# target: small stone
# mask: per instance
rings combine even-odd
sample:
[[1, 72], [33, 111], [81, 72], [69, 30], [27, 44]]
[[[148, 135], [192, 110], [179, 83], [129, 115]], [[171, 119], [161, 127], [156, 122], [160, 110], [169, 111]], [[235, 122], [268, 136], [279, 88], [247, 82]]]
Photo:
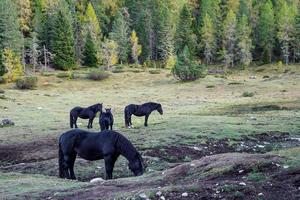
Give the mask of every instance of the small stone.
[[192, 167], [197, 166], [193, 163], [191, 163], [190, 166]]
[[256, 79], [256, 76], [249, 76], [249, 79]]
[[141, 193], [140, 195], [139, 193], [139, 197], [145, 199], [147, 199], [148, 198], [146, 194], [145, 193]]
[[246, 183], [244, 182], [240, 182], [239, 185], [246, 186]]
[[217, 190], [216, 193], [217, 194], [219, 194], [221, 192]]
[[264, 194], [263, 193], [259, 193], [258, 196], [263, 196]]
[[276, 166], [279, 167], [282, 165], [276, 163]]
[[42, 110], [44, 108], [40, 107], [37, 107], [38, 110]]
[[288, 165], [284, 165], [283, 168], [286, 169], [290, 167]]
[[243, 170], [239, 170], [238, 173], [243, 173], [245, 171]]
[[161, 196], [162, 194], [161, 190], [160, 192], [159, 190], [156, 194], [157, 196]]
[[188, 195], [187, 191], [186, 193], [185, 191], [184, 194], [183, 192], [181, 196], [183, 197], [187, 197]]
[[200, 151], [201, 149], [198, 147], [193, 147], [194, 150]]
[[262, 148], [266, 147], [263, 145], [257, 145], [257, 147]]
[[106, 181], [104, 179], [100, 178], [95, 178], [91, 180], [90, 179], [90, 183], [94, 183]]
[[163, 196], [160, 197], [161, 200], [165, 200], [165, 197]]

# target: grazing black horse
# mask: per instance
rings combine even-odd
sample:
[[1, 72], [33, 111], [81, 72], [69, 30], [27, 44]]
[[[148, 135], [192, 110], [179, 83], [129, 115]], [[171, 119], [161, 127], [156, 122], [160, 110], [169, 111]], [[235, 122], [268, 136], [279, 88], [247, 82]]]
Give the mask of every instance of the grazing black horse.
[[61, 178], [76, 179], [73, 168], [74, 168], [74, 163], [77, 155], [84, 159], [92, 161], [97, 160], [104, 159], [105, 163], [106, 176], [104, 177], [107, 179], [112, 179], [112, 174], [115, 163], [119, 155], [123, 155], [129, 162], [128, 167], [134, 174], [136, 176], [142, 175], [144, 171], [144, 167], [142, 157], [130, 141], [121, 134], [117, 132], [108, 130], [96, 133], [86, 131], [78, 129], [74, 129], [69, 131], [62, 134], [59, 139], [59, 177]]
[[110, 130], [112, 130], [113, 125], [114, 121], [113, 115], [112, 114], [111, 109], [106, 109], [105, 108], [106, 112], [102, 112], [100, 115], [99, 119], [99, 123], [101, 130], [101, 131], [106, 130], [108, 130], [110, 126]]
[[98, 112], [102, 112], [102, 104], [98, 103], [98, 104], [93, 105], [86, 108], [78, 107], [74, 107], [70, 112], [70, 126], [72, 129], [74, 124], [76, 129], [77, 127], [78, 129], [77, 122], [76, 124], [78, 116], [79, 117], [83, 119], [89, 119], [88, 125], [87, 128], [92, 128], [93, 121], [97, 113]]
[[125, 122], [125, 126], [129, 128], [132, 126], [131, 117], [131, 115], [140, 116], [145, 116], [145, 119], [144, 126], [148, 126], [148, 118], [152, 111], [157, 110], [161, 115], [163, 114], [163, 110], [161, 104], [152, 102], [148, 102], [141, 105], [131, 104], [125, 107], [124, 112]]

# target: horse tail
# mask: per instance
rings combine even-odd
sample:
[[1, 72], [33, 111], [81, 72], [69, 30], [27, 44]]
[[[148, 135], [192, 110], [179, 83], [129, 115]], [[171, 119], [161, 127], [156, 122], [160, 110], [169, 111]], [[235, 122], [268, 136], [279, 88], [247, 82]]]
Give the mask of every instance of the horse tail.
[[70, 128], [73, 128], [73, 117], [71, 111], [70, 114]]
[[58, 151], [59, 157], [59, 176], [60, 178], [64, 178], [63, 168], [64, 156], [62, 151], [60, 141], [59, 144], [59, 153]]

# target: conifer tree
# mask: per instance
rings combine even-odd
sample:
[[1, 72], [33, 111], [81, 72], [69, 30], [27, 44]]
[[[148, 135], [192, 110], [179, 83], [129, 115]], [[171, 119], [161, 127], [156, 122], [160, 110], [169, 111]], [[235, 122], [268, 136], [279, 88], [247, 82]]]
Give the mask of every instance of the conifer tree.
[[185, 4], [182, 9], [180, 13], [179, 20], [176, 28], [175, 39], [175, 48], [176, 54], [178, 54], [183, 51], [184, 47], [187, 46], [187, 49], [188, 47], [190, 53], [193, 55], [195, 50], [195, 39], [194, 34], [192, 30], [192, 18], [191, 13], [189, 9], [187, 4]]
[[268, 57], [268, 61], [271, 62], [272, 60], [272, 54], [275, 43], [275, 29], [274, 14], [272, 2], [269, 0], [267, 0], [265, 4], [261, 7], [260, 12], [260, 16], [258, 24], [257, 35], [257, 44], [260, 49], [261, 49], [262, 53]]
[[95, 41], [101, 38], [101, 31], [98, 19], [93, 6], [91, 2], [90, 1], [87, 5], [85, 19], [86, 25], [88, 30], [91, 34], [92, 37]]
[[234, 62], [236, 47], [236, 43], [237, 39], [236, 30], [237, 23], [236, 16], [232, 10], [230, 10], [226, 17], [224, 21], [223, 28], [223, 41], [224, 61], [226, 65], [226, 66], [230, 66], [232, 67], [234, 66]]
[[4, 62], [3, 53], [4, 53], [4, 49], [7, 48], [13, 51], [12, 53], [18, 57], [19, 58], [20, 58], [22, 47], [23, 49], [23, 40], [22, 35], [20, 31], [20, 27], [18, 19], [18, 14], [16, 5], [14, 1], [8, 0], [1, 0], [0, 3], [0, 57], [0, 76], [1, 76], [8, 71], [7, 70], [3, 62]]
[[296, 59], [296, 61], [297, 59], [299, 63], [300, 61], [300, 6], [298, 6], [298, 10], [295, 22], [295, 47], [294, 45], [295, 52], [294, 50]]
[[83, 61], [84, 62], [83, 64], [90, 67], [96, 67], [97, 65], [97, 61], [96, 52], [97, 54], [95, 47], [92, 37], [90, 33], [90, 31], [87, 35], [87, 36], [84, 48], [83, 55], [84, 56]]
[[203, 25], [201, 29], [202, 41], [202, 46], [203, 46], [206, 63], [209, 64], [212, 62], [216, 48], [215, 30], [211, 19], [209, 15], [207, 13], [204, 18]]
[[248, 19], [246, 15], [243, 15], [241, 19], [239, 20], [238, 25], [238, 55], [240, 63], [244, 66], [248, 66], [252, 61], [252, 55], [251, 51], [252, 47], [251, 30], [250, 25], [249, 27]]
[[117, 12], [114, 22], [113, 21], [112, 31], [110, 34], [110, 39], [114, 40], [117, 43], [118, 47], [118, 56], [120, 60], [121, 63], [126, 63], [128, 59], [128, 57], [130, 50], [130, 37], [129, 22], [127, 17], [125, 17], [123, 13], [124, 11], [121, 10]]
[[71, 69], [75, 67], [75, 56], [74, 41], [71, 18], [69, 11], [65, 1], [61, 0], [60, 3], [60, 7], [55, 15], [54, 22], [54, 27], [53, 46], [52, 53], [54, 54], [54, 58], [53, 60], [55, 67], [65, 70]]

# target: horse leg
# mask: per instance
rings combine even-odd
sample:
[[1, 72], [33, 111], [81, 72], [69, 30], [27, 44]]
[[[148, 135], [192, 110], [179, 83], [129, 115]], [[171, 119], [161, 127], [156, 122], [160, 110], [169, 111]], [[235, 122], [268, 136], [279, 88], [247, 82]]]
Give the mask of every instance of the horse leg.
[[63, 173], [65, 178], [70, 179], [70, 175], [68, 169], [69, 169], [69, 165], [70, 161], [69, 163], [70, 157], [65, 155], [64, 154], [63, 169]]
[[74, 165], [76, 158], [77, 154], [75, 153], [71, 155], [70, 158], [70, 159], [69, 163], [70, 161], [69, 166], [70, 174], [70, 178], [75, 180], [76, 179], [74, 171]]
[[148, 119], [149, 115], [146, 115], [145, 118], [144, 126], [148, 127], [146, 126], [148, 126], [147, 122], [148, 124]]
[[77, 127], [78, 129], [77, 122], [78, 116], [77, 115], [73, 117], [73, 120], [75, 121], [73, 121], [76, 129]]
[[119, 155], [115, 154], [117, 155], [110, 155], [104, 156], [105, 164], [106, 175], [105, 178], [106, 180], [111, 179], [112, 179], [112, 174], [114, 166], [115, 163]]

